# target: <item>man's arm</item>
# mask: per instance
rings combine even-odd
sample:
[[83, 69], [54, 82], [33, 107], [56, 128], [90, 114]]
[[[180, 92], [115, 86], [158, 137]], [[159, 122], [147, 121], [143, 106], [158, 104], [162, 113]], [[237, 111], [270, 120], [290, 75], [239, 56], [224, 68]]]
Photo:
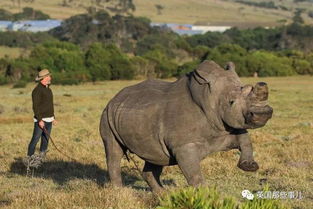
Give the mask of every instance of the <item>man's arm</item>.
[[39, 89], [35, 89], [32, 93], [33, 110], [35, 117], [36, 118], [38, 122], [42, 120], [41, 107], [40, 109], [41, 99], [40, 91], [37, 90]]

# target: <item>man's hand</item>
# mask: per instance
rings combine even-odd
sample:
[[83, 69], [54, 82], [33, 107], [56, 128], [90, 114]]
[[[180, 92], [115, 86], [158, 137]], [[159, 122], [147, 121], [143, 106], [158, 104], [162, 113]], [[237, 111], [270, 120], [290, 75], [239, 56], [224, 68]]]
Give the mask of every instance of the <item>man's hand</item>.
[[58, 121], [54, 119], [52, 122], [53, 125], [57, 125], [58, 123]]
[[43, 120], [42, 120], [40, 121], [39, 122], [39, 126], [42, 130], [43, 129], [45, 125]]

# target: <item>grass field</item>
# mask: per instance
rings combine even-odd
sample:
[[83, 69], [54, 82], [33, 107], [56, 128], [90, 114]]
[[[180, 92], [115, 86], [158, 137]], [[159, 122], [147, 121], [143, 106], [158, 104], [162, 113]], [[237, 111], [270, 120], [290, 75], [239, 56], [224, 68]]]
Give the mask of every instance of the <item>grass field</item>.
[[26, 56], [30, 53], [25, 49], [19, 48], [13, 48], [4, 46], [0, 46], [0, 58], [7, 57], [12, 58], [16, 58], [20, 56], [21, 55]]
[[[292, 0], [282, 0], [278, 3], [288, 7], [292, 11], [288, 11], [269, 9], [259, 8], [237, 3], [233, 1], [217, 0], [150, 0], [134, 0], [136, 7], [135, 16], [144, 16], [149, 18], [154, 22], [163, 22], [186, 23], [192, 24], [198, 22], [205, 24], [209, 23], [213, 25], [228, 25], [245, 26], [249, 25], [254, 26], [258, 25], [269, 26], [278, 25], [277, 21], [286, 20], [290, 22], [295, 8], [304, 8], [308, 10], [313, 10], [313, 3], [292, 3]], [[44, 0], [36, 0], [32, 3], [22, 2], [20, 7], [11, 0], [0, 0], [0, 7], [17, 13], [22, 8], [28, 6], [39, 9], [48, 14], [53, 18], [60, 19], [64, 19], [76, 14], [85, 13], [87, 8], [91, 5], [90, 0], [75, 0], [67, 7], [61, 7], [63, 0], [52, 0], [48, 1]], [[312, 19], [308, 18], [307, 15], [302, 15], [307, 23], [312, 24]], [[161, 5], [163, 8], [160, 15], [155, 5]]]
[[[26, 154], [27, 147], [32, 134], [33, 126], [31, 104], [31, 92], [35, 84], [28, 84], [26, 88], [20, 89], [14, 89], [10, 86], [0, 86], [0, 208], [30, 208], [35, 209], [68, 208], [155, 208], [158, 204], [158, 198], [152, 194], [136, 169], [133, 163], [129, 163], [124, 158], [122, 162], [123, 181], [127, 186], [123, 188], [113, 188], [109, 186], [108, 181], [103, 146], [98, 129], [100, 115], [107, 102], [123, 87], [140, 82], [138, 81], [110, 81], [93, 84], [85, 84], [77, 86], [51, 86], [54, 92], [56, 117], [59, 121], [58, 125], [53, 127], [52, 136], [58, 147], [79, 161], [74, 162], [59, 154], [50, 143], [47, 160], [42, 167], [34, 171], [32, 177], [27, 177], [25, 168], [20, 161]], [[313, 158], [312, 151], [313, 143], [312, 139], [313, 135], [313, 77], [287, 77], [285, 78], [243, 78], [243, 83], [254, 83], [258, 81], [264, 81], [269, 84], [270, 92], [270, 103], [274, 110], [273, 117], [266, 126], [260, 129], [250, 131], [252, 137], [255, 153], [255, 158], [261, 167], [256, 173], [249, 173], [242, 171], [235, 166], [239, 158], [238, 151], [220, 152], [208, 156], [201, 164], [203, 174], [210, 186], [216, 186], [218, 190], [227, 196], [232, 196], [242, 202], [241, 192], [244, 188], [253, 191], [261, 190], [266, 182], [269, 186], [271, 191], [300, 191], [305, 198], [301, 200], [281, 200], [286, 204], [298, 209], [308, 209], [313, 208]], [[188, 185], [177, 166], [165, 168], [161, 178], [167, 190]], [[143, 165], [142, 160], [135, 158], [139, 165]]]

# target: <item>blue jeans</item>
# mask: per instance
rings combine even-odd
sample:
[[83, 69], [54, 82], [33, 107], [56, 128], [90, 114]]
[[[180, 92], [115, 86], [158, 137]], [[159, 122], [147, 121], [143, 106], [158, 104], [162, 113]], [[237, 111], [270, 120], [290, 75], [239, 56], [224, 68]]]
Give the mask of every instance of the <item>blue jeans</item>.
[[[43, 130], [39, 127], [39, 123], [37, 122], [34, 123], [34, 128], [33, 135], [28, 147], [28, 154], [26, 155], [30, 156], [34, 154], [36, 146], [40, 138], [41, 138], [40, 152], [45, 152], [47, 149], [49, 140], [49, 136], [47, 136]], [[52, 122], [44, 122], [45, 126], [46, 129], [49, 135], [50, 135], [52, 128]]]

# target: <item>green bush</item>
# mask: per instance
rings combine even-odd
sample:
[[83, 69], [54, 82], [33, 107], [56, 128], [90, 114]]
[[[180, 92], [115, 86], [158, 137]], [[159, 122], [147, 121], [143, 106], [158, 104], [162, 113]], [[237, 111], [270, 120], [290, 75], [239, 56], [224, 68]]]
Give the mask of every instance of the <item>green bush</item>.
[[0, 32], [0, 45], [11, 47], [16, 47], [27, 48], [32, 47], [39, 43], [42, 43], [46, 41], [51, 41], [56, 40], [50, 35], [46, 32], [39, 32], [35, 33], [18, 31], [7, 31], [5, 32]]
[[4, 9], [0, 9], [0, 20], [12, 20], [13, 18], [13, 14], [10, 12]]
[[246, 65], [246, 57], [249, 53], [243, 48], [238, 45], [234, 44], [221, 44], [220, 46], [216, 47], [208, 52], [206, 59], [215, 61], [217, 63], [221, 66], [223, 66], [229, 61], [231, 61], [235, 63], [236, 67], [236, 72], [237, 72], [239, 76], [248, 76], [251, 74], [247, 68]]
[[2, 9], [0, 9], [0, 20], [12, 20], [16, 21], [21, 20], [43, 20], [50, 19], [50, 16], [46, 14], [39, 10], [34, 10], [34, 9], [29, 7], [25, 7], [22, 12], [13, 14], [10, 12], [6, 10]]
[[40, 69], [47, 68], [52, 71], [53, 75], [55, 75], [56, 82], [61, 82], [62, 84], [65, 78], [65, 83], [73, 83], [90, 80], [90, 76], [85, 66], [84, 59], [84, 55], [80, 48], [72, 43], [55, 41], [57, 42], [48, 42], [38, 46], [33, 49], [30, 55], [29, 61], [33, 69]]
[[264, 199], [260, 199], [256, 198], [252, 201], [245, 201], [240, 207], [240, 209], [286, 209], [289, 207], [283, 206], [278, 200]]
[[196, 69], [197, 67], [200, 63], [200, 61], [198, 60], [194, 60], [196, 61], [193, 61], [185, 63], [177, 68], [177, 72], [175, 76], [178, 77], [182, 76]]
[[2, 75], [0, 75], [0, 85], [3, 85], [8, 83], [8, 81], [6, 77]]
[[79, 77], [78, 75], [63, 73], [53, 73], [52, 76], [53, 81], [51, 81], [55, 84], [68, 85], [77, 85], [82, 81]]
[[184, 189], [171, 193], [163, 198], [160, 199], [160, 206], [156, 209], [234, 209], [238, 208], [235, 201], [229, 198], [221, 198], [220, 195], [215, 188], [194, 188], [190, 187], [185, 189]]
[[90, 47], [85, 56], [85, 63], [87, 68], [91, 75], [92, 81], [101, 80], [110, 80], [111, 78], [111, 73], [109, 65], [109, 59], [110, 55], [108, 51], [104, 49], [101, 43], [95, 43], [90, 46]]
[[214, 188], [210, 188], [202, 187], [198, 188], [188, 187], [189, 188], [182, 189], [160, 197], [160, 201], [159, 205], [156, 209], [288, 209], [288, 207], [284, 206], [277, 200], [261, 199], [255, 198], [252, 200], [246, 200], [240, 203], [231, 198], [226, 197], [222, 197], [220, 193]]
[[126, 54], [122, 53], [121, 50], [114, 45], [108, 45], [103, 48], [109, 53], [109, 59], [108, 64], [110, 68], [111, 75], [111, 79], [114, 80], [121, 79], [125, 79], [130, 80], [128, 79], [133, 79], [135, 75], [135, 68], [130, 61]]
[[140, 56], [135, 56], [130, 59], [132, 60], [130, 60], [134, 67], [135, 71], [135, 78], [138, 79], [153, 77], [155, 77], [154, 68], [154, 64], [149, 61], [149, 60], [144, 58]]
[[27, 84], [27, 82], [23, 80], [20, 80], [16, 82], [13, 86], [13, 88], [25, 88]]
[[247, 68], [248, 68], [250, 72], [257, 72], [259, 76], [263, 77], [268, 76], [288, 76], [296, 74], [293, 68], [292, 69], [292, 64], [289, 58], [287, 57], [280, 57], [274, 54], [274, 53], [263, 51], [257, 51], [247, 56]]
[[311, 65], [309, 61], [302, 59], [294, 59], [292, 65], [297, 73], [302, 75], [309, 74], [313, 74], [312, 66]]
[[34, 10], [33, 8], [29, 7], [25, 7], [22, 12], [14, 14], [13, 13], [13, 18], [15, 21], [20, 20], [45, 20], [50, 19], [50, 16], [46, 14], [39, 10]]
[[155, 34], [147, 35], [137, 42], [136, 55], [138, 55], [143, 56], [151, 51], [156, 50], [160, 50], [167, 56], [171, 58], [175, 58], [175, 54], [173, 50], [177, 49], [180, 47], [184, 48], [189, 49], [189, 44], [183, 40], [179, 40], [182, 39], [179, 35], [172, 33], [157, 33]]
[[177, 73], [176, 72], [177, 68], [177, 64], [170, 59], [163, 50], [158, 49], [154, 49], [156, 50], [149, 51], [143, 56], [144, 58], [149, 60], [153, 63], [155, 64], [155, 68], [154, 72], [155, 72], [157, 78], [167, 78], [172, 76]]

